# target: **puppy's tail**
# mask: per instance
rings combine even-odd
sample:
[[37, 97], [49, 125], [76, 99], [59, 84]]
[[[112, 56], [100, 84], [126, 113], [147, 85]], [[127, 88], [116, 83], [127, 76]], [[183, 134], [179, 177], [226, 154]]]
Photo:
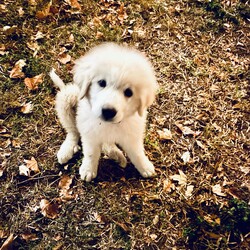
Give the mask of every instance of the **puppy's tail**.
[[49, 74], [50, 78], [51, 78], [55, 85], [56, 86], [61, 90], [66, 86], [60, 77], [56, 74], [54, 69], [52, 67], [52, 69]]

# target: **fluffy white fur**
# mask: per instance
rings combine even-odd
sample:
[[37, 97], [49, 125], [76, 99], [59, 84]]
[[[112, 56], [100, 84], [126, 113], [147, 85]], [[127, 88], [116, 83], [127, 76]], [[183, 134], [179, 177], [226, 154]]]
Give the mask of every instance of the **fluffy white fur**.
[[111, 158], [119, 162], [122, 167], [126, 166], [126, 159], [117, 145], [123, 149], [134, 165], [143, 177], [151, 177], [155, 175], [155, 170], [153, 165], [148, 159], [144, 152], [143, 142], [147, 109], [151, 105], [154, 100], [157, 87], [154, 71], [150, 63], [144, 55], [138, 51], [134, 49], [117, 45], [112, 43], [105, 43], [94, 48], [85, 55], [76, 61], [73, 70], [73, 83], [65, 85], [61, 79], [56, 75], [54, 71], [51, 71], [50, 76], [53, 82], [61, 89], [56, 98], [56, 110], [61, 123], [67, 133], [66, 138], [57, 154], [58, 160], [61, 165], [68, 162], [79, 149], [78, 143], [80, 138], [82, 144], [84, 157], [79, 172], [82, 179], [89, 182], [96, 177], [98, 168], [98, 162], [102, 151]]

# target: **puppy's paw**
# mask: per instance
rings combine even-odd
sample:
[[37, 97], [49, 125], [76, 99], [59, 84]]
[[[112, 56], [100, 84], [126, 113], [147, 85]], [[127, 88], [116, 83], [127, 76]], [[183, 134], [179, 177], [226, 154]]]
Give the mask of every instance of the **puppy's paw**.
[[150, 162], [148, 162], [143, 168], [139, 170], [140, 169], [138, 169], [140, 173], [144, 178], [148, 178], [156, 176], [155, 168], [154, 167], [152, 163]]
[[85, 163], [84, 160], [79, 170], [79, 172], [81, 179], [87, 182], [89, 182], [95, 178], [96, 178], [97, 174], [97, 169], [89, 165], [89, 163]]
[[73, 156], [74, 154], [80, 150], [79, 144], [78, 146], [75, 141], [67, 140], [65, 140], [61, 146], [57, 154], [58, 161], [60, 164], [64, 164], [68, 162]]
[[125, 168], [127, 164], [127, 161], [123, 153], [115, 144], [113, 145], [104, 144], [102, 149], [104, 153], [105, 153], [108, 158], [112, 159], [118, 163], [119, 163], [122, 168]]
[[121, 150], [117, 149], [118, 150], [114, 150], [110, 152], [109, 157], [119, 163], [122, 168], [125, 168], [127, 165], [127, 161], [124, 155]]

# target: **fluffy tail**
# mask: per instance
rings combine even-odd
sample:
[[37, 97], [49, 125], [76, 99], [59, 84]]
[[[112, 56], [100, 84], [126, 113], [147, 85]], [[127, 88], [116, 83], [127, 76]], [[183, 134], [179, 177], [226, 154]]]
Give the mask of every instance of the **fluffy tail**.
[[54, 69], [52, 67], [52, 69], [49, 74], [50, 78], [51, 78], [55, 85], [56, 86], [61, 90], [65, 87], [65, 85], [61, 78], [56, 74]]

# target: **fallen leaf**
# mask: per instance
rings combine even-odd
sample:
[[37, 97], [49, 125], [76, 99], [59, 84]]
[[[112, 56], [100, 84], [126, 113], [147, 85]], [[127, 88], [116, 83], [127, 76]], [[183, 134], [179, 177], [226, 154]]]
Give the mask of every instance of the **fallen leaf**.
[[71, 190], [70, 189], [70, 185], [72, 184], [73, 178], [67, 175], [63, 175], [60, 180], [58, 186], [60, 189], [60, 196], [62, 201], [66, 201], [75, 199], [76, 195], [73, 195]]
[[37, 0], [28, 0], [28, 4], [33, 6], [36, 5], [37, 5]]
[[66, 0], [66, 2], [73, 8], [77, 8], [75, 9], [81, 10], [81, 6], [78, 2], [78, 0]]
[[25, 176], [30, 176], [30, 169], [25, 165], [23, 164], [19, 166], [19, 174]]
[[188, 185], [185, 193], [185, 197], [187, 197], [188, 199], [188, 197], [192, 196], [192, 194], [194, 187], [193, 185]]
[[187, 177], [183, 172], [182, 170], [178, 170], [179, 172], [179, 174], [177, 174], [170, 176], [171, 179], [175, 181], [178, 181], [178, 184], [182, 186], [186, 186], [187, 182]]
[[222, 130], [222, 129], [219, 125], [214, 122], [212, 125], [217, 131], [221, 132]]
[[32, 102], [27, 102], [29, 103], [24, 103], [21, 107], [21, 111], [23, 114], [27, 114], [32, 113], [33, 107], [33, 106]]
[[157, 225], [159, 221], [159, 215], [155, 215], [154, 219], [153, 220], [153, 225]]
[[24, 160], [24, 161], [26, 164], [27, 168], [36, 173], [40, 172], [37, 161], [35, 161], [37, 160], [33, 157], [32, 156], [30, 160]]
[[157, 130], [158, 136], [159, 134], [159, 139], [162, 140], [170, 140], [172, 139], [172, 135], [171, 131], [165, 128], [162, 129], [164, 130]]
[[155, 234], [150, 234], [150, 237], [153, 241], [157, 239], [158, 236]]
[[217, 185], [212, 186], [212, 192], [217, 195], [220, 196], [225, 197], [226, 195], [226, 194], [222, 192], [221, 187], [219, 184], [215, 184]]
[[246, 175], [250, 172], [250, 167], [246, 167], [240, 166], [240, 170]]
[[40, 206], [41, 212], [43, 216], [49, 218], [54, 219], [58, 217], [59, 208], [59, 204], [55, 203], [54, 204], [49, 202], [47, 199], [42, 199], [40, 202]]
[[14, 234], [10, 234], [9, 236], [5, 241], [1, 247], [0, 250], [8, 250], [12, 249], [12, 245], [14, 240]]
[[34, 51], [33, 56], [34, 57], [35, 57], [40, 49], [40, 47], [36, 41], [31, 41], [33, 42], [28, 42], [27, 45], [27, 47], [33, 51]]
[[70, 43], [74, 43], [74, 36], [75, 35], [71, 34], [70, 33], [69, 40]]
[[37, 11], [36, 16], [38, 19], [44, 19], [50, 14], [50, 10], [52, 3], [52, 1], [50, 1], [44, 6], [43, 7], [40, 11]]
[[6, 48], [4, 44], [0, 44], [0, 55], [4, 55], [8, 54], [8, 51], [6, 51]]
[[45, 35], [40, 31], [38, 31], [34, 37], [34, 40], [39, 40], [45, 37]]
[[196, 143], [200, 148], [205, 149], [206, 149], [206, 146], [202, 144], [204, 143], [200, 142], [202, 141], [196, 140]]
[[93, 214], [94, 218], [94, 220], [100, 223], [104, 223], [104, 221], [102, 217], [98, 212], [94, 212]]
[[69, 54], [65, 53], [61, 53], [60, 55], [59, 53], [58, 60], [58, 61], [62, 63], [62, 64], [66, 64], [71, 61], [71, 56]]
[[18, 10], [18, 13], [21, 18], [24, 14], [25, 13], [22, 7], [21, 6]]
[[43, 74], [40, 74], [36, 76], [31, 78], [25, 78], [24, 81], [25, 85], [27, 86], [29, 90], [33, 90], [38, 89], [38, 85], [43, 82]]
[[70, 186], [72, 183], [73, 178], [67, 175], [62, 175], [58, 185], [59, 188], [62, 189], [68, 190], [70, 187]]
[[194, 131], [188, 127], [187, 126], [183, 126], [183, 125], [177, 122], [175, 124], [180, 130], [183, 134], [184, 135], [190, 135], [197, 136], [201, 134], [201, 131]]
[[24, 233], [22, 234], [21, 235], [22, 239], [23, 239], [28, 242], [29, 241], [34, 241], [40, 238], [34, 233]]
[[170, 179], [165, 179], [163, 182], [163, 191], [167, 193], [171, 192], [171, 191], [174, 187], [174, 185], [171, 181]]
[[21, 140], [19, 139], [13, 139], [12, 141], [12, 145], [15, 149], [16, 148], [20, 149], [22, 144]]
[[187, 151], [186, 152], [185, 151], [181, 157], [182, 161], [183, 159], [184, 164], [189, 163], [191, 158], [190, 153], [191, 152]]
[[22, 69], [26, 64], [25, 60], [21, 59], [20, 60], [16, 62], [14, 67], [12, 69], [10, 73], [10, 78], [24, 78], [25, 76], [23, 71], [22, 73]]

